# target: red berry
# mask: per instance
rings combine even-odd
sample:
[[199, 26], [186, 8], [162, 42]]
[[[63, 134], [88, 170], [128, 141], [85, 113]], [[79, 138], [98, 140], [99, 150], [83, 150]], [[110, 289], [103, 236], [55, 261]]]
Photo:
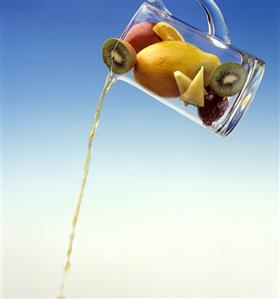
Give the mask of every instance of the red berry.
[[218, 95], [212, 90], [209, 88], [207, 89], [208, 95], [205, 96], [205, 106], [203, 107], [199, 107], [198, 110], [198, 114], [201, 119], [205, 125], [209, 126], [213, 125], [211, 124], [216, 121], [223, 116], [228, 107], [228, 101], [227, 97], [222, 97]]

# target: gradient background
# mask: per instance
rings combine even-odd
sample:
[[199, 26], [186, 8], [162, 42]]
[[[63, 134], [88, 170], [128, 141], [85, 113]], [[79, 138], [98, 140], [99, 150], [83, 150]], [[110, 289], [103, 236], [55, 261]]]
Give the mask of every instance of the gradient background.
[[[66, 296], [74, 297], [272, 297], [277, 295], [278, 267], [278, 223], [279, 119], [279, 1], [218, 1], [227, 21], [232, 37], [233, 44], [264, 59], [267, 65], [265, 76], [251, 107], [235, 132], [226, 139], [217, 137], [136, 89], [122, 82], [113, 86], [105, 102], [101, 122], [94, 146], [92, 165], [81, 213], [73, 255], [73, 269], [67, 281]], [[3, 28], [3, 209], [4, 218], [3, 275], [3, 297], [54, 298], [60, 280], [72, 215], [80, 183], [87, 138], [95, 108], [107, 71], [101, 60], [100, 53], [101, 45], [106, 38], [120, 35], [141, 1], [1, 1]], [[175, 16], [206, 31], [206, 17], [195, 1], [165, 1]]]

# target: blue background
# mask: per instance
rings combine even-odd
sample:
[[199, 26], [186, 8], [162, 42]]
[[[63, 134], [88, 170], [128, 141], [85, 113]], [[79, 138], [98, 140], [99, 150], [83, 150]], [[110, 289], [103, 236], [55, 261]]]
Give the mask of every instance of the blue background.
[[[129, 85], [121, 82], [114, 85], [105, 101], [93, 153], [93, 163], [86, 192], [73, 259], [75, 266], [69, 284], [69, 296], [134, 297], [149, 296], [219, 296], [268, 297], [276, 294], [277, 282], [277, 240], [279, 165], [279, 1], [217, 1], [225, 15], [234, 45], [263, 59], [266, 63], [266, 72], [253, 103], [235, 131], [226, 139], [219, 138]], [[103, 41], [109, 37], [119, 37], [141, 1], [2, 1], [3, 49], [2, 80], [3, 138], [4, 252], [4, 297], [51, 297], [56, 292], [65, 250], [71, 215], [79, 187], [87, 138], [95, 108], [107, 71], [100, 54]], [[206, 18], [195, 1], [165, 1], [175, 16], [203, 30], [207, 29]], [[164, 252], [161, 258], [157, 260], [159, 248]], [[186, 277], [192, 286], [188, 286], [182, 277]], [[180, 239], [181, 252], [176, 245]], [[207, 279], [210, 275], [213, 279], [210, 284]], [[189, 272], [182, 272], [185, 265]], [[178, 262], [173, 260], [178, 253]], [[153, 272], [149, 265], [155, 265]]]

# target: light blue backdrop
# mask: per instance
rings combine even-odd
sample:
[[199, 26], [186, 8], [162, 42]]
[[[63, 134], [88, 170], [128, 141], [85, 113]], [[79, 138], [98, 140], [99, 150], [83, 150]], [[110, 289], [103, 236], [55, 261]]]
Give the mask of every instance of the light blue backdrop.
[[[73, 255], [73, 267], [66, 290], [68, 296], [87, 297], [268, 297], [277, 295], [277, 249], [279, 137], [279, 1], [218, 1], [227, 21], [232, 37], [233, 44], [264, 59], [267, 67], [263, 81], [252, 105], [234, 133], [226, 139], [217, 137], [132, 87], [123, 83], [117, 83], [106, 98], [100, 126], [94, 146], [92, 166]], [[2, 1], [3, 33], [3, 149], [4, 241], [4, 297], [54, 297], [58, 285], [65, 253], [72, 212], [79, 187], [87, 138], [95, 108], [107, 71], [101, 60], [100, 52], [103, 41], [109, 37], [119, 36], [141, 1]], [[175, 16], [206, 31], [206, 20], [199, 6], [193, 1], [165, 1]]]

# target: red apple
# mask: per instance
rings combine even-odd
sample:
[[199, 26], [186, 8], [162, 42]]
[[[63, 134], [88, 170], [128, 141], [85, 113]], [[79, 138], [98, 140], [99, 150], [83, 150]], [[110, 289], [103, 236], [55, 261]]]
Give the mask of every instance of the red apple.
[[162, 41], [162, 40], [152, 29], [155, 25], [155, 23], [149, 22], [145, 22], [141, 23], [138, 23], [131, 28], [127, 34], [124, 40], [130, 43], [134, 48], [137, 54], [139, 52], [146, 47], [152, 44]]

